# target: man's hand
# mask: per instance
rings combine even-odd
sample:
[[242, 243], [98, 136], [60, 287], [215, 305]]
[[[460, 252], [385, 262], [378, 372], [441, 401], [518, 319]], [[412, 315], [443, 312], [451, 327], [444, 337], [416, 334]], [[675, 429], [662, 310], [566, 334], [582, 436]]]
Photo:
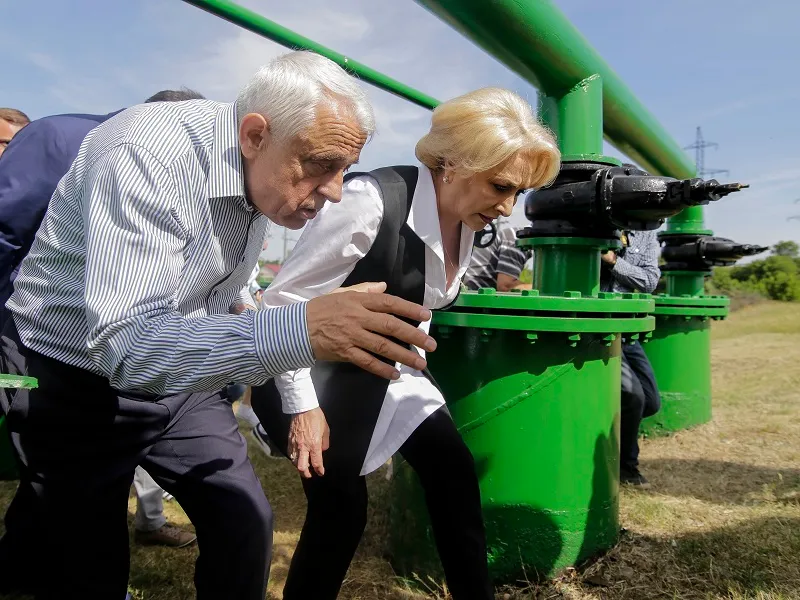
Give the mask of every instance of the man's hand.
[[617, 259], [617, 254], [613, 251], [609, 250], [609, 251], [601, 255], [601, 260], [605, 263], [610, 266], [615, 266]]
[[307, 321], [310, 341], [317, 360], [350, 362], [376, 375], [389, 379], [396, 379], [400, 375], [392, 364], [385, 363], [369, 353], [373, 353], [418, 370], [424, 369], [427, 363], [419, 354], [388, 340], [387, 336], [432, 352], [436, 349], [436, 342], [421, 330], [399, 319], [395, 315], [417, 321], [428, 321], [432, 314], [417, 304], [379, 292], [385, 288], [384, 283], [367, 283], [310, 300], [307, 306]]
[[322, 409], [318, 407], [306, 412], [294, 414], [291, 421], [288, 442], [288, 453], [290, 459], [304, 478], [311, 478], [312, 474], [309, 468], [309, 463], [319, 477], [324, 475], [324, 469], [322, 453], [329, 448], [329, 428]]

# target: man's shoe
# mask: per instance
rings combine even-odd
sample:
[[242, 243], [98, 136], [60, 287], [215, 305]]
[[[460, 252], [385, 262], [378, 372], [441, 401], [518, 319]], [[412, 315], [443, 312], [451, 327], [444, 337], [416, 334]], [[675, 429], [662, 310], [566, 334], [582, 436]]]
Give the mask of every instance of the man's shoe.
[[151, 531], [135, 530], [134, 540], [137, 544], [144, 545], [159, 545], [177, 548], [183, 548], [192, 544], [196, 541], [197, 537], [195, 534], [170, 524], [166, 524], [158, 529]]
[[281, 450], [274, 443], [269, 437], [263, 427], [259, 423], [252, 431], [252, 438], [267, 457], [276, 458], [281, 458], [282, 454]]
[[638, 489], [645, 490], [650, 489], [651, 485], [645, 477], [637, 468], [630, 469], [624, 468], [620, 470], [620, 483], [624, 485], [629, 485]]

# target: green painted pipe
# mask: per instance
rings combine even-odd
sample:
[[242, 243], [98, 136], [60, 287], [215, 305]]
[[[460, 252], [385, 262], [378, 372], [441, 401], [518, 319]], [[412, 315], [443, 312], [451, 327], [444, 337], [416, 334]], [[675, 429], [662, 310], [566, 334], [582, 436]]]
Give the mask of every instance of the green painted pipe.
[[704, 221], [704, 207], [703, 205], [686, 208], [677, 215], [668, 219], [665, 235], [680, 235], [684, 234], [705, 235], [713, 235], [713, 231], [706, 228]]
[[665, 274], [666, 286], [666, 295], [671, 296], [693, 296], [702, 296], [704, 292], [705, 277], [710, 275], [710, 272], [682, 271], [670, 271]]
[[574, 238], [531, 238], [523, 241], [524, 246], [534, 249], [533, 260], [533, 288], [543, 295], [561, 295], [567, 291], [579, 292], [584, 297], [597, 297], [600, 290], [600, 276], [601, 250], [612, 244], [611, 240], [605, 241], [598, 239]]
[[603, 78], [603, 108], [605, 137], [614, 145], [653, 173], [681, 178], [693, 176], [696, 170], [689, 158], [652, 115], [554, 4], [551, 0], [416, 0], [421, 4], [549, 96], [560, 96], [580, 81], [597, 73]]
[[[542, 118], [555, 134], [564, 160], [602, 160], [603, 142], [603, 82], [601, 76], [593, 75], [577, 83], [561, 96], [543, 96], [542, 101]], [[607, 239], [566, 238], [538, 238], [526, 239], [521, 243], [534, 249], [533, 288], [543, 295], [561, 295], [566, 291], [580, 292], [584, 296], [597, 296], [600, 285], [600, 252], [613, 242]]]
[[644, 349], [653, 367], [662, 401], [661, 411], [641, 422], [640, 431], [647, 435], [660, 435], [693, 427], [710, 421], [712, 416], [711, 373], [710, 355], [711, 351], [711, 321], [708, 317], [683, 315], [656, 315], [656, 328]]
[[[289, 48], [310, 50], [330, 59], [368, 83], [411, 102], [424, 108], [433, 109], [438, 105], [439, 101], [413, 88], [301, 35], [235, 3], [224, 0], [183, 0], [186, 2], [248, 30]], [[315, 18], [312, 14], [308, 18]]]
[[602, 155], [603, 147], [603, 82], [601, 77], [595, 74], [579, 82], [562, 96], [543, 96], [542, 101], [542, 119], [557, 136], [563, 159], [568, 160], [572, 156]]
[[[434, 324], [431, 331], [439, 343], [437, 352], [429, 356], [429, 365], [446, 396], [449, 410], [475, 460], [486, 527], [490, 575], [496, 582], [511, 583], [527, 578], [550, 576], [616, 544], [619, 527], [618, 513], [620, 349], [620, 337], [594, 334], [539, 333], [471, 327], [444, 327]], [[442, 575], [422, 491], [413, 470], [400, 459], [394, 474], [389, 536], [393, 567], [403, 576], [440, 579]]]

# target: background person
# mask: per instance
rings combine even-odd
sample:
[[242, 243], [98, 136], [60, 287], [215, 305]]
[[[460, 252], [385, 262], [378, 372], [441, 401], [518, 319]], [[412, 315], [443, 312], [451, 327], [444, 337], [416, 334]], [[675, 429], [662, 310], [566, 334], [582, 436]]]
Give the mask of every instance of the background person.
[[[620, 430], [620, 479], [622, 483], [647, 488], [649, 483], [639, 469], [639, 427], [642, 419], [660, 411], [660, 398], [654, 372], [648, 358], [638, 340], [623, 341], [622, 352], [621, 425]], [[618, 252], [610, 251], [602, 255], [601, 286], [602, 291], [653, 293], [660, 277], [658, 263], [660, 249], [656, 231], [624, 231], [622, 235], [623, 248]]]
[[514, 289], [530, 289], [531, 285], [522, 283], [520, 277], [526, 262], [532, 257], [531, 250], [518, 248], [515, 244], [517, 240], [515, 230], [509, 224], [498, 225], [496, 236], [490, 245], [484, 248], [474, 247], [471, 263], [464, 278], [464, 283], [469, 290], [476, 290], [482, 288], [494, 288], [499, 291], [508, 291]]
[[13, 137], [24, 127], [30, 122], [29, 118], [22, 112], [16, 109], [10, 108], [0, 108], [0, 156], [2, 155]]

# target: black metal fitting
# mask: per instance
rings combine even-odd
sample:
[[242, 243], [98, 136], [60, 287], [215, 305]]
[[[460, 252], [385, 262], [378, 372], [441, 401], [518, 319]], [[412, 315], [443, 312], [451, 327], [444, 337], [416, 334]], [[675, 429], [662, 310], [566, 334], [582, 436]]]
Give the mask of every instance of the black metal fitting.
[[767, 251], [768, 247], [746, 244], [741, 244], [727, 238], [701, 235], [660, 235], [659, 239], [663, 242], [662, 257], [667, 263], [661, 266], [662, 271], [708, 271], [715, 266], [730, 266], [742, 258], [755, 255]]
[[676, 215], [685, 208], [709, 203], [748, 186], [736, 183], [722, 185], [715, 180], [690, 179], [680, 180], [669, 177], [654, 176], [632, 166], [617, 167], [595, 162], [563, 163], [558, 177], [552, 186], [529, 194], [525, 203], [525, 215], [533, 224], [517, 233], [519, 237], [540, 237], [544, 236], [573, 237], [577, 236], [599, 238], [616, 237], [618, 230], [654, 230], [661, 226], [666, 218]]

